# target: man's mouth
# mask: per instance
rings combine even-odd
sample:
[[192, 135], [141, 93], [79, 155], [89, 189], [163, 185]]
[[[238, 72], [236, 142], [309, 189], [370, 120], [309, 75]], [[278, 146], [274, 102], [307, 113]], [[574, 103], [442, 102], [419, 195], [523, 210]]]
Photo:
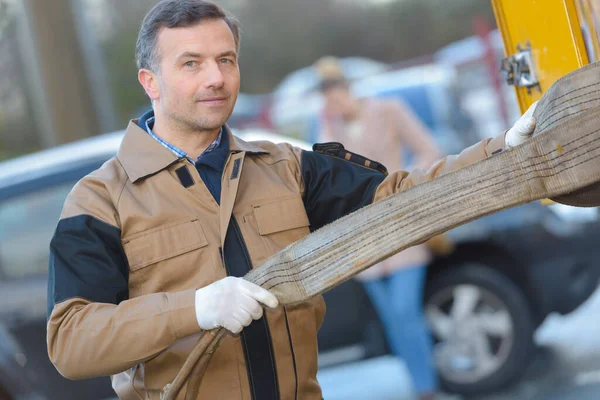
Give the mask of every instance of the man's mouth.
[[227, 97], [207, 97], [209, 98], [204, 98], [198, 101], [200, 103], [207, 106], [220, 106], [225, 105], [227, 101]]

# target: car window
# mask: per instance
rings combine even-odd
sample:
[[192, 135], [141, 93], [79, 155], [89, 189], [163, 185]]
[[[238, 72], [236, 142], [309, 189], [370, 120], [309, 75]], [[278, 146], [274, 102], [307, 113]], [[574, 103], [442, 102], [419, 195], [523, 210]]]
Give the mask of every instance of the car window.
[[64, 201], [69, 192], [77, 181], [73, 181], [10, 198], [0, 203], [0, 276], [10, 279], [23, 278], [47, 273], [49, 249], [49, 243], [54, 232], [61, 213]]

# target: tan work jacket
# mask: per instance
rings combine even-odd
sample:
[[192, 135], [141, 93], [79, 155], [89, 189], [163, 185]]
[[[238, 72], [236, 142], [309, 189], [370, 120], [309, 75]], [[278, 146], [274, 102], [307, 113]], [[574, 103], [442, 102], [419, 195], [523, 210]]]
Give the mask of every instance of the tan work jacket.
[[[351, 156], [339, 157], [300, 150], [289, 145], [266, 142], [245, 142], [226, 131], [229, 144], [229, 153], [222, 176], [220, 207], [211, 195], [196, 169], [186, 158], [180, 159], [153, 139], [133, 121], [128, 128], [117, 156], [78, 183], [69, 195], [51, 245], [47, 344], [50, 358], [62, 375], [74, 379], [111, 375], [113, 387], [121, 399], [158, 399], [164, 386], [173, 380], [200, 334], [194, 311], [194, 291], [228, 275], [222, 255], [226, 232], [232, 218], [237, 222], [252, 267], [258, 266], [268, 257], [317, 228], [365, 205], [444, 173], [482, 159], [503, 148], [504, 135], [475, 144], [460, 155], [443, 159], [428, 171], [398, 172], [387, 175], [347, 161]], [[264, 357], [273, 364], [279, 399], [322, 399], [317, 378], [317, 333], [326, 312], [323, 298], [319, 296], [303, 304], [266, 311], [270, 347]], [[246, 363], [243, 345], [240, 336], [231, 335], [221, 342], [202, 381], [197, 399], [248, 399], [257, 397]], [[184, 166], [195, 184], [185, 185], [180, 172]]]

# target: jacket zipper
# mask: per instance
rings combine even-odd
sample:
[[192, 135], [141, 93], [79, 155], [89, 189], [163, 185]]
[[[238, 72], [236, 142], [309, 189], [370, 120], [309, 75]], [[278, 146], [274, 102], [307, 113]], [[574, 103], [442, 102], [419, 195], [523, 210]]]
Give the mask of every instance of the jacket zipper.
[[[247, 271], [249, 272], [252, 268], [251, 260], [246, 243], [238, 223], [234, 216], [232, 215], [228, 228], [232, 227], [239, 241], [243, 255], [246, 261]], [[270, 328], [266, 319], [266, 315], [263, 322], [266, 332], [273, 369], [272, 369], [276, 392], [276, 398], [280, 400], [280, 391], [276, 365]], [[220, 247], [219, 250], [227, 275], [230, 276], [229, 266], [226, 264], [224, 254], [224, 249]], [[221, 181], [223, 185], [223, 178], [227, 165], [231, 159], [232, 152], [230, 151], [229, 155], [224, 165], [221, 175]], [[251, 388], [251, 393], [253, 392], [253, 381], [249, 375], [249, 381]], [[237, 179], [241, 179], [240, 175]], [[251, 398], [255, 397], [251, 394]], [[289, 329], [288, 334], [289, 336]]]
[[220, 247], [218, 248], [220, 256], [222, 262], [223, 268], [227, 271], [226, 265], [225, 263], [225, 259], [223, 253], [222, 247]]
[[[252, 266], [251, 260], [245, 240], [242, 234], [236, 219], [232, 214], [231, 221], [236, 235], [240, 241], [243, 253], [247, 263], [248, 268], [248, 272], [251, 270]], [[278, 378], [277, 373], [273, 347], [270, 329], [266, 316], [263, 316], [267, 335], [268, 335], [268, 341], [273, 364], [273, 376], [277, 389], [277, 398], [280, 398], [280, 391]], [[288, 334], [289, 336], [289, 329]]]

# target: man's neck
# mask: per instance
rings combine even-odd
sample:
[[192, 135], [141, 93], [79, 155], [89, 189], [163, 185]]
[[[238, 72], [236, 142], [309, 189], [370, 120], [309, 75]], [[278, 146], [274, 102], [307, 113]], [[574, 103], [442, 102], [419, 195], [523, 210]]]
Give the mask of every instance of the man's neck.
[[217, 138], [221, 128], [209, 131], [195, 131], [183, 128], [179, 125], [175, 125], [155, 114], [155, 121], [152, 130], [155, 135], [185, 152], [191, 159], [196, 160]]

